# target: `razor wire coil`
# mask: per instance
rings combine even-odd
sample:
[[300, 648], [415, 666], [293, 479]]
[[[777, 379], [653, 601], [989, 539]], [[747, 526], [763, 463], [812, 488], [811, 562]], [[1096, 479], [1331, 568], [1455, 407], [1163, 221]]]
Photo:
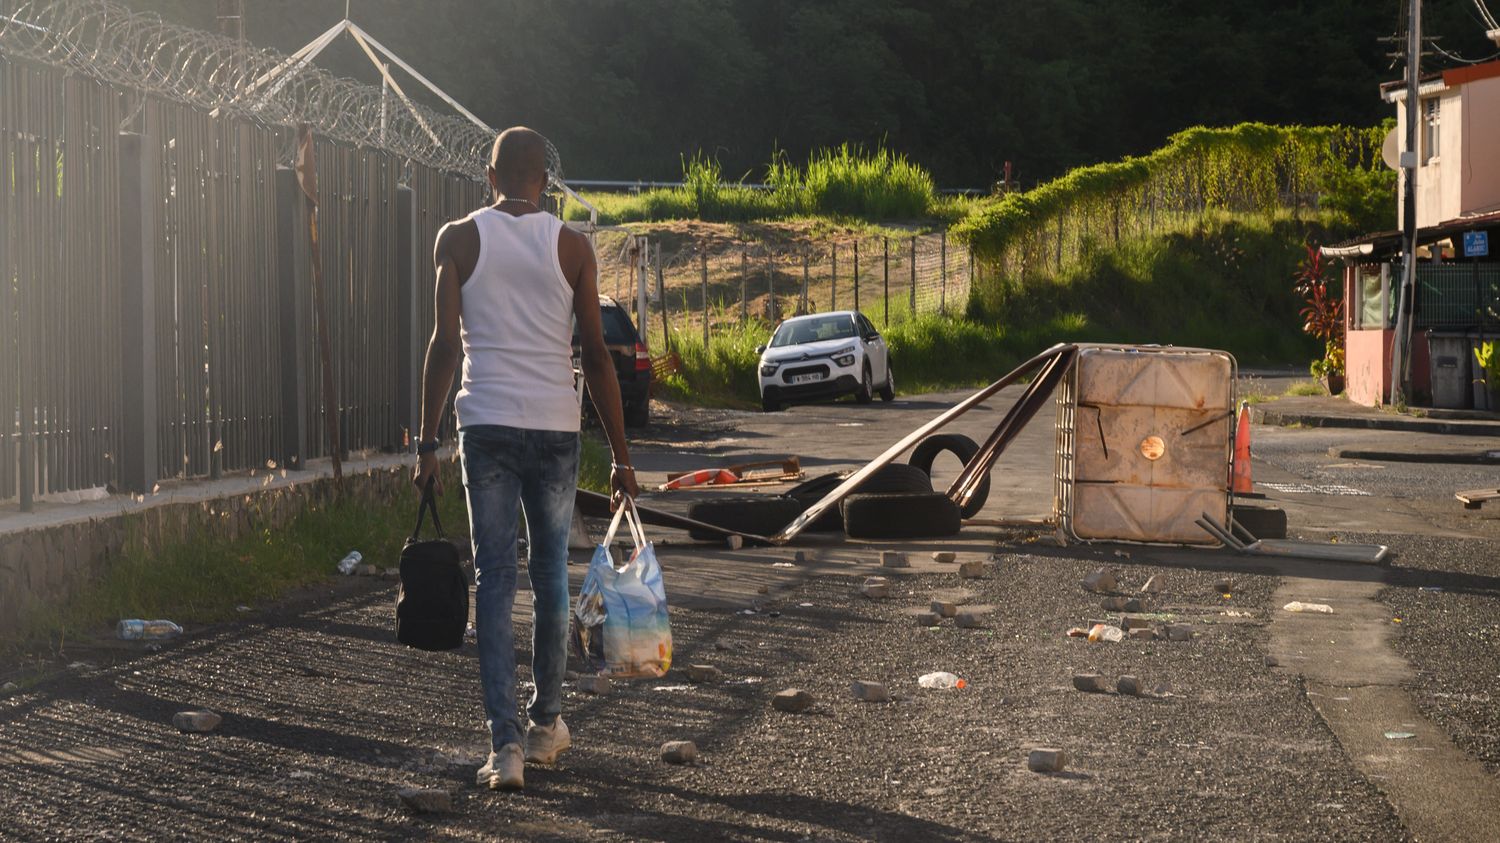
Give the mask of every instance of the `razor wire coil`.
[[[274, 125], [295, 126], [304, 124], [337, 141], [376, 149], [441, 170], [483, 181], [493, 133], [464, 118], [440, 113], [420, 103], [406, 101], [383, 88], [334, 75], [308, 62], [216, 34], [165, 22], [155, 14], [132, 11], [111, 0], [0, 0], [0, 53], [62, 67], [101, 81], [204, 109]], [[564, 178], [559, 154], [548, 142], [549, 191], [558, 191]]]

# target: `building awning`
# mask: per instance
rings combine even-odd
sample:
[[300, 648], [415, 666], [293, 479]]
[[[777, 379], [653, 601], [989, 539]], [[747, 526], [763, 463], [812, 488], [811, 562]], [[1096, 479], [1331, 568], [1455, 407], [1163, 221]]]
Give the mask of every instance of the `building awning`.
[[[1320, 247], [1319, 251], [1325, 257], [1360, 262], [1384, 261], [1399, 255], [1403, 245], [1401, 231], [1383, 231]], [[1500, 211], [1457, 218], [1431, 226], [1418, 229], [1417, 246], [1429, 245], [1475, 229], [1500, 227]]]

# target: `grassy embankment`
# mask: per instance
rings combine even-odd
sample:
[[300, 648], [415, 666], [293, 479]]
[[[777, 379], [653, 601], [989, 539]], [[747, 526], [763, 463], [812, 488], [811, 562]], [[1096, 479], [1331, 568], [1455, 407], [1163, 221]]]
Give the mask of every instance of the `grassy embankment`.
[[[383, 567], [394, 566], [413, 523], [419, 499], [409, 484], [390, 505], [374, 507], [347, 500], [323, 507], [309, 507], [282, 529], [261, 528], [234, 541], [205, 537], [147, 551], [137, 536], [129, 539], [122, 555], [104, 574], [63, 605], [35, 611], [27, 622], [28, 633], [12, 646], [33, 647], [46, 643], [58, 648], [71, 639], [104, 633], [121, 618], [167, 618], [185, 624], [203, 624], [234, 617], [238, 606], [272, 600], [292, 590], [336, 576], [336, 563], [352, 550], [359, 550], [367, 563]], [[468, 532], [463, 490], [456, 464], [444, 463], [445, 495], [439, 499], [439, 513], [449, 535], [462, 541]], [[594, 433], [585, 433], [580, 464], [580, 486], [600, 492], [607, 490], [610, 462], [607, 450]], [[430, 522], [424, 534], [432, 535]]]
[[[1051, 344], [1066, 341], [1157, 343], [1221, 348], [1236, 354], [1243, 366], [1300, 362], [1317, 355], [1317, 344], [1302, 334], [1291, 279], [1308, 243], [1329, 243], [1369, 228], [1390, 216], [1393, 199], [1390, 176], [1377, 159], [1381, 130], [1338, 127], [1277, 127], [1246, 123], [1230, 129], [1188, 129], [1147, 157], [1081, 168], [1033, 190], [970, 203], [954, 232], [979, 254], [985, 270], [962, 317], [905, 314], [903, 303], [892, 302], [892, 323], [886, 330], [899, 388], [905, 393], [984, 383]], [[754, 347], [767, 338], [771, 326], [753, 322], [715, 335], [707, 348], [694, 336], [675, 337], [686, 371], [667, 383], [669, 395], [708, 403], [753, 406], [757, 398]]]

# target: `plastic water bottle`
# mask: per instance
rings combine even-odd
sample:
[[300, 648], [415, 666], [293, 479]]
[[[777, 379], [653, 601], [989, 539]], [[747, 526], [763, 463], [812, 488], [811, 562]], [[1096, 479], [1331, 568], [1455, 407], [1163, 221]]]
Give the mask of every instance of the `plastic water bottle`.
[[175, 623], [167, 620], [152, 620], [129, 619], [119, 621], [117, 628], [117, 637], [122, 640], [162, 640], [171, 639], [181, 635], [183, 631], [181, 627]]
[[352, 575], [362, 562], [362, 554], [357, 551], [352, 551], [338, 563], [338, 569], [341, 574], [348, 575]]
[[945, 689], [961, 689], [967, 687], [967, 681], [949, 672], [941, 671], [924, 675], [919, 678], [919, 686], [924, 688]]

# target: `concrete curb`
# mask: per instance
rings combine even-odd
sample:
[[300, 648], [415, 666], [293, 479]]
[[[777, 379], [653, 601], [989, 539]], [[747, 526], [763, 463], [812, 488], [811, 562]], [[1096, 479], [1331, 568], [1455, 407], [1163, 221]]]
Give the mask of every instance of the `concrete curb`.
[[1339, 415], [1281, 411], [1256, 405], [1251, 407], [1251, 418], [1254, 423], [1263, 425], [1366, 429], [1439, 434], [1500, 437], [1500, 423], [1477, 421], [1449, 421], [1392, 416], [1373, 416]]
[[1500, 450], [1448, 452], [1398, 451], [1389, 451], [1339, 447], [1335, 446], [1328, 449], [1329, 456], [1336, 458], [1386, 462], [1480, 465], [1489, 465], [1500, 464]]

